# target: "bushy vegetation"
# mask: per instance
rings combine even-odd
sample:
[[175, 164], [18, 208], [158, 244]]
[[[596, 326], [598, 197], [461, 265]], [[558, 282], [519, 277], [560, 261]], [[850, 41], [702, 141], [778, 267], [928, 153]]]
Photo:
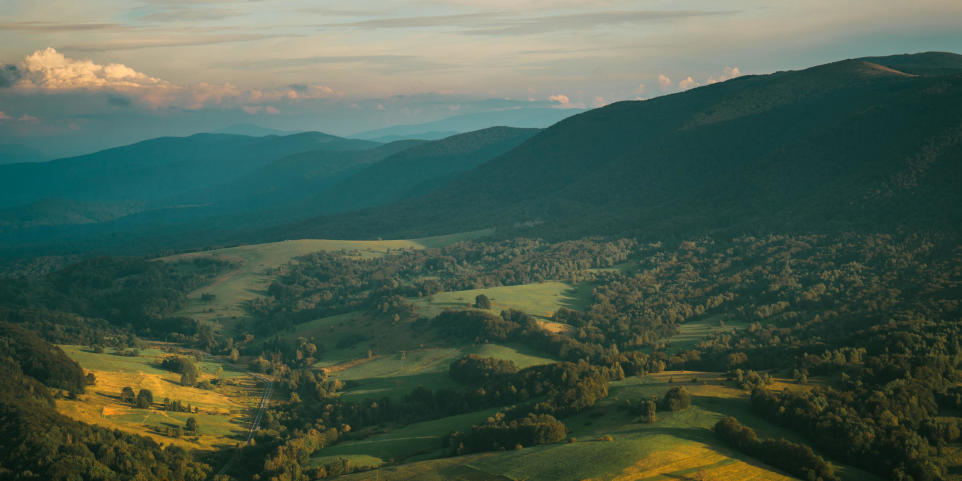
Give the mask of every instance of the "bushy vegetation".
[[814, 481], [835, 481], [839, 479], [835, 474], [833, 468], [808, 447], [782, 439], [759, 439], [756, 433], [751, 428], [742, 425], [734, 418], [728, 417], [718, 422], [712, 429], [723, 442], [744, 453], [757, 457], [765, 462], [805, 480]]

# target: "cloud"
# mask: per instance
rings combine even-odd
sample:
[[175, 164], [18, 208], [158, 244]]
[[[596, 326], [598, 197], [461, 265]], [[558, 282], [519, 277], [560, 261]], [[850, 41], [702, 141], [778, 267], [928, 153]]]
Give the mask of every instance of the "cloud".
[[735, 78], [743, 75], [738, 67], [725, 67], [722, 74], [718, 77], [709, 76], [706, 84], [711, 84], [721, 82]]
[[280, 110], [273, 106], [269, 105], [265, 107], [265, 113], [269, 114], [270, 115], [276, 115], [280, 113]]
[[592, 107], [598, 108], [603, 107], [607, 104], [606, 100], [601, 96], [597, 96], [593, 99], [592, 103]]
[[2, 111], [0, 111], [0, 120], [4, 120], [11, 119], [11, 117], [4, 112]]
[[663, 74], [659, 74], [658, 77], [658, 82], [661, 88], [665, 89], [669, 88], [672, 84], [672, 80], [667, 76]]
[[[245, 105], [281, 101], [292, 102], [302, 100], [335, 97], [341, 94], [326, 86], [310, 84], [292, 84], [281, 88], [263, 89], [243, 89], [229, 83], [221, 84], [200, 83], [188, 86], [181, 86], [137, 71], [123, 64], [98, 64], [90, 60], [70, 59], [51, 47], [28, 54], [20, 65], [8, 65], [0, 67], [0, 85], [28, 92], [42, 92], [101, 91], [113, 94], [107, 100], [111, 105], [122, 106], [130, 103], [130, 99], [136, 99], [150, 108], [175, 107], [194, 110], [210, 106], [222, 106], [232, 108]], [[276, 107], [267, 113], [280, 113]]]
[[24, 114], [16, 120], [23, 122], [38, 121], [39, 119], [38, 118], [28, 114]]
[[682, 90], [687, 90], [700, 85], [700, 84], [693, 79], [692, 76], [688, 76], [688, 77], [678, 82], [678, 87]]
[[641, 83], [636, 87], [635, 92], [636, 95], [643, 95], [646, 89], [646, 85], [643, 83]]
[[120, 90], [144, 87], [167, 87], [170, 83], [136, 71], [122, 64], [112, 64], [100, 65], [88, 60], [77, 60], [68, 58], [50, 47], [27, 55], [24, 60], [20, 86], [27, 88], [40, 88], [50, 90], [93, 89], [113, 89]]
[[567, 106], [570, 105], [570, 100], [568, 96], [561, 94], [556, 94], [549, 97], [549, 101], [560, 104], [563, 106]]
[[31, 32], [47, 32], [82, 31], [111, 30], [122, 30], [126, 28], [123, 25], [111, 23], [76, 23], [78, 24], [38, 21], [22, 21], [14, 22], [0, 23], [0, 30]]
[[502, 11], [461, 14], [372, 19], [357, 22], [324, 24], [322, 28], [341, 27], [375, 29], [408, 28], [441, 28], [471, 35], [523, 35], [567, 31], [576, 31], [614, 25], [621, 25], [657, 21], [667, 21], [690, 18], [731, 14], [736, 12], [721, 11], [674, 10], [616, 10], [612, 11], [591, 11], [572, 14], [563, 14], [532, 16], [519, 16], [518, 12]]

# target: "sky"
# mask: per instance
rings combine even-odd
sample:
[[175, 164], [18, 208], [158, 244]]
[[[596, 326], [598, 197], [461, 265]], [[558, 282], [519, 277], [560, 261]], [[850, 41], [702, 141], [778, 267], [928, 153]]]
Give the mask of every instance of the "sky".
[[803, 68], [846, 58], [937, 50], [962, 53], [962, 3], [957, 0], [812, 0], [662, 1], [576, 0], [375, 0], [333, 1], [270, 0], [252, 1], [187, 0], [0, 0], [0, 144], [25, 144], [54, 157], [164, 135], [184, 135], [245, 123], [286, 130], [319, 130], [342, 136], [392, 125], [429, 122], [457, 115], [530, 109], [596, 108], [618, 100], [642, 100], [744, 75]]

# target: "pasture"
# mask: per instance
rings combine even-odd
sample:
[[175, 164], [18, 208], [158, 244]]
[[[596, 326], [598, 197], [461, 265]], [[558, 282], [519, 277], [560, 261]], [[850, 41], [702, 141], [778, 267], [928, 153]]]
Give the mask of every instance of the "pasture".
[[496, 314], [503, 310], [517, 309], [542, 319], [550, 318], [555, 311], [562, 307], [577, 310], [584, 310], [591, 301], [591, 283], [570, 284], [566, 282], [550, 281], [545, 282], [512, 286], [504, 286], [437, 293], [430, 297], [411, 300], [423, 315], [433, 316], [446, 309], [462, 309], [470, 307], [474, 304], [476, 296], [483, 294], [491, 300], [491, 312]]
[[[566, 480], [627, 481], [684, 479], [712, 481], [747, 480], [779, 481], [795, 479], [719, 443], [709, 429], [724, 416], [735, 416], [744, 424], [751, 426], [763, 437], [783, 437], [797, 441], [799, 436], [752, 415], [747, 399], [748, 393], [726, 384], [718, 373], [673, 371], [611, 382], [611, 396], [593, 408], [564, 420], [576, 441], [504, 451], [430, 460], [423, 458], [431, 455], [426, 438], [421, 452], [414, 444], [409, 450], [398, 440], [433, 429], [449, 430], [457, 424], [452, 418], [416, 424], [371, 437], [368, 444], [346, 444], [322, 450], [328, 459], [340, 456], [371, 456], [384, 460], [412, 452], [421, 454], [411, 458], [413, 462], [344, 477], [349, 480], [381, 479], [385, 480], [464, 479], [495, 481], [524, 479], [530, 481]], [[619, 408], [626, 400], [661, 398], [669, 388], [683, 385], [692, 393], [693, 405], [689, 409], [675, 413], [660, 411], [654, 424], [639, 423], [636, 417]], [[878, 480], [874, 476], [848, 466], [835, 464], [843, 480], [859, 481]], [[475, 424], [490, 411], [475, 413]], [[472, 414], [453, 417], [462, 418], [467, 423]], [[794, 389], [794, 384], [783, 382], [779, 384]], [[603, 440], [605, 435], [611, 436], [611, 441]]]
[[[97, 382], [75, 400], [57, 400], [57, 410], [74, 419], [149, 437], [162, 444], [172, 444], [187, 448], [206, 449], [236, 445], [245, 435], [248, 428], [249, 410], [256, 406], [262, 387], [239, 370], [211, 359], [197, 364], [201, 371], [200, 380], [211, 380], [219, 367], [223, 367], [222, 385], [209, 390], [180, 385], [180, 375], [160, 368], [160, 361], [165, 352], [155, 348], [142, 350], [139, 356], [129, 357], [108, 352], [96, 353], [83, 346], [60, 346], [67, 355], [79, 363], [86, 371], [94, 373]], [[124, 387], [131, 387], [136, 393], [145, 388], [153, 393], [154, 402], [149, 409], [138, 409], [120, 400], [120, 394]], [[200, 434], [196, 436], [169, 437], [165, 434], [167, 428], [177, 426], [183, 427], [188, 417], [194, 417], [200, 427]], [[189, 414], [162, 410], [164, 398], [181, 401], [197, 407], [198, 412]]]

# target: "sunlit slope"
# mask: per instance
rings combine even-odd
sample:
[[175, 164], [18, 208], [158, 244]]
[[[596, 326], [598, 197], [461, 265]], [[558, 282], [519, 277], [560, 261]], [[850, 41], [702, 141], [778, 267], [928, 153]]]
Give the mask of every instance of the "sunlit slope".
[[[255, 407], [260, 395], [260, 386], [242, 371], [232, 366], [211, 361], [197, 364], [202, 374], [198, 380], [212, 380], [221, 367], [222, 386], [210, 390], [181, 386], [180, 375], [159, 368], [164, 353], [157, 349], [147, 349], [132, 357], [109, 352], [96, 353], [83, 346], [60, 346], [67, 355], [96, 377], [96, 384], [90, 387], [75, 400], [57, 400], [57, 410], [76, 420], [150, 437], [159, 443], [170, 444], [196, 449], [210, 449], [238, 444], [246, 435], [251, 407]], [[154, 402], [150, 409], [138, 409], [119, 400], [123, 387], [131, 387], [136, 393], [143, 389], [151, 390]], [[166, 427], [183, 426], [189, 417], [194, 417], [200, 427], [200, 435], [176, 438], [165, 435]], [[166, 398], [190, 404], [198, 409], [198, 413], [172, 412], [161, 409], [161, 403]]]

